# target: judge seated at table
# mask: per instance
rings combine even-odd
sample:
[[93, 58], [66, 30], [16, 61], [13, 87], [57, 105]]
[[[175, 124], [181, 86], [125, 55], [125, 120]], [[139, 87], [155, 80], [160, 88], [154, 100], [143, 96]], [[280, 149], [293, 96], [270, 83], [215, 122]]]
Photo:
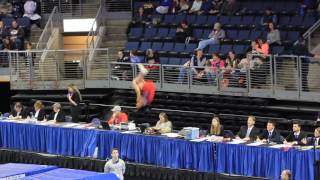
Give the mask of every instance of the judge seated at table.
[[241, 126], [239, 131], [236, 136], [236, 139], [242, 139], [246, 141], [253, 140], [251, 141], [255, 141], [258, 137], [260, 134], [260, 129], [259, 129], [254, 126], [256, 121], [256, 118], [253, 116], [249, 116], [247, 122], [247, 126]]
[[275, 129], [276, 125], [275, 121], [271, 120], [269, 120], [267, 124], [267, 128], [263, 131], [258, 140], [262, 140], [260, 141], [269, 143], [271, 142], [281, 144], [283, 142], [283, 138], [277, 130]]
[[154, 127], [151, 127], [146, 130], [146, 133], [149, 134], [156, 134], [160, 133], [161, 134], [166, 133], [170, 133], [172, 130], [172, 123], [169, 119], [166, 113], [162, 112], [159, 115], [159, 119]]
[[128, 116], [125, 112], [121, 112], [121, 107], [119, 106], [114, 106], [112, 110], [111, 110], [113, 113], [110, 119], [107, 121], [109, 125], [118, 125], [122, 123], [128, 123]]
[[9, 118], [12, 119], [23, 119], [27, 118], [27, 113], [23, 107], [23, 106], [20, 102], [16, 102], [18, 103], [15, 103], [13, 110], [10, 114]]
[[48, 119], [49, 120], [53, 120], [57, 122], [65, 122], [65, 115], [61, 109], [61, 104], [59, 103], [54, 103], [52, 107], [53, 107], [53, 111], [50, 115]]
[[320, 144], [320, 127], [319, 127], [315, 129], [314, 132], [314, 137], [303, 138], [301, 141], [302, 144], [311, 146], [316, 145], [314, 146], [319, 146]]
[[33, 110], [32, 114], [36, 120], [41, 121], [43, 121], [45, 119], [45, 115], [44, 106], [41, 101], [37, 100], [34, 104], [34, 112]]
[[209, 134], [211, 135], [220, 136], [224, 136], [224, 129], [223, 125], [220, 124], [220, 118], [218, 116], [214, 116], [212, 120], [211, 125], [209, 129]]
[[292, 132], [290, 132], [290, 134], [285, 138], [284, 142], [285, 144], [298, 145], [303, 145], [302, 140], [303, 139], [307, 137], [307, 134], [305, 132], [301, 131], [301, 124], [300, 126], [299, 122], [295, 121], [296, 122], [293, 122]]

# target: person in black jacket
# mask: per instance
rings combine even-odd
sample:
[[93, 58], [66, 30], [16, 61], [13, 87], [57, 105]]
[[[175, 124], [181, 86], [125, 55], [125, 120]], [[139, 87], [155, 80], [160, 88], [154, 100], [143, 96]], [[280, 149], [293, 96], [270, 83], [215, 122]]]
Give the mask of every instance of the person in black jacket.
[[260, 140], [262, 140], [264, 142], [272, 142], [280, 144], [283, 142], [283, 138], [277, 130], [275, 129], [276, 125], [275, 121], [271, 120], [269, 120], [267, 124], [267, 127], [260, 136]]
[[211, 125], [209, 129], [209, 134], [212, 135], [219, 136], [223, 136], [224, 134], [224, 129], [223, 125], [220, 124], [220, 118], [216, 116], [214, 116], [212, 120]]
[[50, 115], [48, 120], [53, 120], [57, 122], [65, 122], [65, 116], [62, 110], [61, 109], [61, 104], [59, 103], [54, 103], [52, 107], [53, 107], [53, 111]]
[[34, 110], [31, 115], [32, 117], [33, 115], [35, 119], [39, 121], [43, 121], [45, 118], [45, 111], [43, 109], [44, 107], [41, 101], [37, 100], [34, 104]]
[[319, 146], [320, 144], [320, 127], [319, 127], [315, 129], [314, 132], [314, 137], [305, 138], [304, 137], [301, 141], [302, 144], [307, 145], [314, 145]]
[[67, 97], [69, 101], [71, 106], [71, 110], [72, 122], [77, 123], [79, 122], [79, 116], [81, 112], [80, 103], [82, 101], [82, 97], [80, 92], [78, 88], [73, 84], [70, 84], [68, 87], [68, 93]]
[[12, 119], [23, 119], [27, 118], [27, 112], [23, 109], [23, 105], [19, 102], [16, 102], [14, 106], [13, 110], [10, 114], [9, 118]]
[[250, 140], [255, 141], [258, 137], [260, 133], [260, 129], [259, 129], [254, 126], [256, 121], [256, 118], [253, 116], [249, 116], [247, 122], [247, 126], [241, 126], [239, 131], [236, 136], [237, 139], [241, 138], [242, 139], [248, 141]]
[[301, 131], [301, 124], [300, 126], [299, 122], [295, 121], [296, 122], [293, 122], [292, 132], [290, 132], [290, 134], [285, 138], [284, 143], [286, 144], [290, 144], [294, 145], [297, 144], [301, 145], [304, 144], [300, 141], [303, 141], [301, 140], [307, 137], [307, 134], [305, 132]]

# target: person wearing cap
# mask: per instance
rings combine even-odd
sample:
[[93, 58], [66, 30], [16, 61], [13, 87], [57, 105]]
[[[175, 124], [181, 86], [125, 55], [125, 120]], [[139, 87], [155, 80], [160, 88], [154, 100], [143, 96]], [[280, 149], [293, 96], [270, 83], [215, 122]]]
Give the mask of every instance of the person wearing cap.
[[128, 115], [126, 113], [122, 112], [121, 111], [121, 107], [119, 106], [114, 106], [112, 110], [111, 110], [113, 113], [111, 117], [108, 121], [108, 124], [111, 125], [123, 123], [128, 123]]
[[61, 109], [61, 104], [59, 103], [54, 103], [52, 107], [53, 108], [53, 112], [50, 115], [48, 120], [53, 120], [57, 122], [65, 122], [65, 116], [62, 110]]

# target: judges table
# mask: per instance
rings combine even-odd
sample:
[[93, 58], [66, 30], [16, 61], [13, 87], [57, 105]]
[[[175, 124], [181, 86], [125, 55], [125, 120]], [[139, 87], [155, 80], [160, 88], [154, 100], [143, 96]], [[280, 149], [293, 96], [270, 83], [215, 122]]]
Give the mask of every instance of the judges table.
[[[37, 124], [19, 123], [7, 121], [0, 121], [0, 147], [2, 148], [22, 150], [81, 157], [93, 156], [95, 149], [98, 148], [98, 158], [103, 159], [110, 158], [112, 148], [119, 148], [121, 159], [132, 161], [138, 163], [148, 163], [170, 168], [179, 168], [188, 169], [206, 172], [214, 172], [235, 174], [249, 176], [268, 177], [266, 178], [279, 179], [282, 169], [291, 169], [295, 179], [314, 179], [313, 156], [313, 150], [303, 150], [279, 148], [259, 146], [251, 146], [240, 144], [231, 144], [202, 141], [201, 142], [160, 136], [150, 136], [139, 134], [115, 131], [109, 131], [90, 129], [85, 129], [83, 125], [76, 126], [65, 124], [64, 127], [53, 125]], [[317, 157], [320, 157], [320, 152], [317, 150]]]

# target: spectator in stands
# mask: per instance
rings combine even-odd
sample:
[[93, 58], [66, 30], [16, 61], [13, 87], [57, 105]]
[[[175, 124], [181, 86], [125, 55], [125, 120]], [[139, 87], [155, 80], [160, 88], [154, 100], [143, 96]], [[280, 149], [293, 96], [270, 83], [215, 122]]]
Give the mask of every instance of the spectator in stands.
[[206, 73], [207, 79], [210, 84], [214, 84], [214, 82], [217, 82], [217, 73], [219, 78], [223, 78], [220, 76], [224, 74], [219, 70], [224, 70], [225, 66], [225, 62], [221, 59], [218, 53], [212, 53], [212, 60], [211, 58], [208, 62], [209, 68], [206, 69]]
[[[249, 69], [255, 69], [256, 66], [259, 66], [263, 64], [262, 59], [257, 50], [257, 45], [256, 41], [251, 41], [251, 45], [246, 51], [246, 58], [243, 58], [238, 65], [241, 70], [239, 71], [244, 72], [245, 72]], [[254, 57], [254, 55], [259, 55], [256, 57]]]
[[151, 21], [150, 16], [149, 16], [144, 12], [144, 8], [142, 7], [140, 7], [138, 11], [138, 13], [136, 17], [134, 19], [133, 23], [136, 24], [142, 24], [140, 25], [149, 24]]
[[123, 50], [119, 50], [117, 54], [118, 56], [117, 62], [129, 62], [129, 58], [126, 56], [125, 55]]
[[302, 0], [302, 2], [300, 8], [300, 15], [303, 16], [308, 12], [316, 12], [316, 9], [317, 11], [319, 1], [315, 0]]
[[[310, 53], [307, 46], [305, 38], [303, 36], [301, 33], [298, 39], [294, 44], [292, 48], [292, 54], [299, 56], [314, 57], [315, 55]], [[308, 78], [309, 68], [310, 58], [301, 58], [301, 70], [302, 90], [305, 91], [309, 91], [308, 82]]]
[[125, 162], [121, 159], [119, 157], [119, 152], [117, 148], [113, 148], [112, 151], [112, 155], [111, 153], [112, 159], [108, 160], [104, 167], [104, 172], [107, 173], [114, 173], [120, 180], [124, 180], [125, 166]]
[[14, 106], [13, 110], [10, 114], [9, 118], [12, 119], [23, 119], [27, 118], [27, 113], [24, 109], [22, 104], [20, 102], [16, 102]]
[[65, 122], [65, 116], [61, 108], [61, 104], [59, 103], [54, 103], [52, 107], [53, 109], [53, 111], [49, 116], [48, 120], [52, 120], [56, 122]]
[[291, 171], [287, 169], [286, 169], [282, 171], [281, 174], [281, 180], [291, 180]]
[[172, 9], [172, 13], [181, 13], [185, 12], [189, 9], [189, 5], [187, 1], [185, 0], [174, 0], [174, 1], [173, 5], [174, 4]]
[[202, 50], [197, 50], [196, 53], [196, 55], [193, 55], [190, 60], [185, 63], [180, 69], [180, 71], [179, 75], [178, 80], [179, 83], [183, 83], [184, 79], [188, 69], [191, 68], [191, 69], [193, 73], [196, 77], [199, 77], [203, 75], [203, 70], [206, 62], [206, 58], [204, 55]]
[[300, 141], [303, 141], [301, 140], [307, 137], [307, 134], [305, 132], [301, 131], [301, 126], [299, 122], [295, 121], [296, 122], [293, 122], [292, 132], [290, 132], [290, 134], [285, 138], [284, 143], [285, 144], [299, 145], [304, 144]]
[[8, 32], [9, 31], [5, 28], [4, 23], [1, 19], [0, 22], [0, 40], [1, 40], [9, 35]]
[[34, 60], [36, 57], [36, 53], [32, 52], [32, 44], [30, 41], [26, 43], [26, 48], [25, 46], [26, 51], [25, 56], [27, 60], [28, 63], [33, 66], [34, 64]]
[[240, 76], [239, 71], [236, 71], [239, 69], [238, 65], [240, 61], [237, 57], [234, 51], [232, 50], [228, 52], [228, 55], [226, 59], [225, 68], [223, 76], [223, 83], [224, 87], [228, 87], [229, 85], [230, 82], [232, 86], [238, 85]]
[[317, 127], [314, 131], [314, 137], [309, 138], [305, 138], [301, 140], [302, 144], [307, 145], [312, 145], [319, 146], [320, 144], [320, 127]]
[[262, 53], [261, 54], [266, 56], [267, 55], [269, 54], [269, 46], [268, 42], [265, 41], [261, 39], [263, 38], [258, 38], [256, 42], [256, 46], [255, 49], [258, 53]]
[[22, 17], [23, 13], [23, 2], [20, 0], [14, 0], [12, 3], [12, 10], [11, 14], [14, 18], [18, 18]]
[[235, 53], [236, 52], [232, 50], [228, 52], [228, 55], [226, 59], [226, 69], [233, 71], [236, 69], [238, 69], [238, 65], [240, 61], [237, 57]]
[[7, 17], [9, 13], [10, 14], [12, 10], [12, 4], [8, 2], [3, 2], [1, 3], [0, 4], [0, 17], [1, 19]]
[[237, 5], [236, 0], [225, 0], [221, 8], [221, 12], [222, 14], [226, 14], [230, 16], [235, 14], [238, 8]]
[[144, 3], [143, 6], [144, 13], [147, 17], [151, 18], [151, 17], [154, 12], [154, 6], [152, 2], [146, 2], [148, 3]]
[[224, 134], [224, 129], [223, 125], [220, 124], [220, 118], [216, 116], [214, 117], [213, 117], [209, 131], [210, 133], [208, 134], [218, 136], [223, 136]]
[[223, 4], [223, 0], [212, 0], [211, 3], [211, 9], [209, 10], [209, 14], [219, 14], [221, 10]]
[[247, 122], [247, 126], [241, 126], [239, 131], [236, 136], [236, 139], [242, 139], [246, 141], [250, 141], [248, 140], [254, 141], [258, 138], [260, 134], [260, 130], [259, 129], [255, 127], [256, 118], [253, 116], [249, 116]]
[[3, 45], [3, 49], [2, 50], [8, 51], [13, 49], [13, 45], [9, 38], [9, 36], [5, 38], [2, 40]]
[[172, 0], [161, 0], [160, 3], [160, 5], [156, 8], [156, 12], [158, 12], [160, 14], [167, 14], [169, 11], [169, 9], [172, 4]]
[[189, 11], [190, 14], [199, 13], [200, 9], [201, 11], [202, 3], [203, 3], [202, 0], [194, 0], [192, 5]]
[[45, 115], [44, 106], [41, 101], [37, 100], [34, 104], [34, 108], [33, 112], [30, 112], [31, 117], [39, 121], [43, 121], [45, 119]]
[[283, 138], [277, 130], [275, 129], [276, 125], [275, 121], [271, 120], [269, 120], [267, 124], [267, 126], [266, 130], [264, 130], [260, 136], [260, 139], [258, 139], [263, 141], [261, 142], [268, 142], [266, 143], [272, 142], [277, 143], [281, 143], [283, 142]]
[[128, 123], [128, 116], [125, 112], [121, 112], [121, 107], [119, 106], [114, 106], [112, 110], [111, 111], [113, 112], [111, 118], [107, 121], [110, 126], [113, 125], [118, 125], [122, 123]]
[[146, 52], [146, 54], [144, 62], [148, 63], [148, 66], [147, 64], [146, 69], [148, 69], [150, 71], [155, 70], [159, 70], [159, 67], [161, 67], [156, 65], [160, 63], [160, 62], [159, 58], [155, 52], [151, 49], [147, 49]]
[[72, 122], [77, 123], [79, 122], [79, 116], [81, 113], [81, 109], [80, 104], [82, 100], [82, 97], [80, 92], [76, 85], [72, 84], [71, 83], [68, 87], [68, 94], [67, 96], [69, 103], [70, 101], [71, 109]]
[[40, 26], [40, 22], [41, 16], [38, 14], [34, 12], [37, 10], [37, 2], [36, 2], [33, 0], [27, 0], [24, 5], [24, 9], [25, 15], [24, 13], [23, 17], [28, 17], [30, 20], [32, 25], [33, 24], [34, 24], [38, 26], [39, 28]]
[[265, 12], [261, 19], [261, 25], [267, 28], [269, 24], [270, 23], [277, 24], [277, 16], [272, 12], [271, 8], [267, 8], [265, 11]]
[[140, 58], [137, 56], [136, 55], [134, 51], [130, 51], [130, 55], [129, 59], [130, 57], [130, 62], [133, 63], [141, 63], [142, 62]]
[[188, 41], [192, 35], [192, 28], [188, 25], [187, 21], [183, 21], [179, 24], [181, 25], [177, 27], [176, 34], [176, 41], [181, 42], [188, 42]]
[[172, 123], [173, 122], [169, 121], [167, 114], [163, 112], [162, 111], [159, 115], [159, 121], [157, 121], [156, 126], [152, 127], [147, 131], [152, 131], [157, 132], [161, 134], [166, 133], [170, 133], [172, 130]]
[[21, 28], [18, 24], [16, 20], [13, 20], [12, 23], [11, 27], [9, 31], [10, 35], [10, 40], [14, 46], [14, 49], [18, 50], [22, 50], [24, 46], [23, 47], [24, 41], [24, 32], [23, 28]]
[[208, 37], [210, 39], [205, 40], [201, 40], [199, 43], [197, 50], [202, 50], [207, 46], [211, 44], [219, 44], [221, 39], [225, 38], [226, 37], [225, 32], [222, 28], [221, 30], [221, 24], [219, 23], [215, 23], [213, 31], [210, 33]]
[[274, 24], [273, 23], [269, 23], [269, 31], [267, 35], [267, 41], [270, 46], [275, 45], [281, 45], [280, 32], [278, 29], [276, 29]]

